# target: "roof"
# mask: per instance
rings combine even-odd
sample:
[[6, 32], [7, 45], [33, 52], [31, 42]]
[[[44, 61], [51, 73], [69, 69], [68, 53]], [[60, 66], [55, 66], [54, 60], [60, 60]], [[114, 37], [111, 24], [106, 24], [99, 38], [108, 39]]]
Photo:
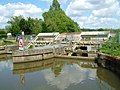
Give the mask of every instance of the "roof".
[[106, 35], [110, 33], [110, 31], [87, 31], [85, 32], [81, 32], [81, 35], [92, 35], [90, 36], [95, 35]]
[[55, 36], [59, 35], [59, 32], [54, 32], [56, 33], [40, 33], [36, 36]]

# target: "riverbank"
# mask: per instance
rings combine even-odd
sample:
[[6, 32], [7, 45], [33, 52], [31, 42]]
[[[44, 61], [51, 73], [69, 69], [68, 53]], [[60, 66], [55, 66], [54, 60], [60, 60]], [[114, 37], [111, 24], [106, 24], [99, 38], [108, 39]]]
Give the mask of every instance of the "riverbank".
[[95, 59], [97, 60], [95, 60], [98, 65], [99, 66], [103, 67], [114, 72], [119, 75], [120, 75], [120, 57], [116, 56], [114, 56], [107, 54], [102, 53], [98, 53], [98, 57]]

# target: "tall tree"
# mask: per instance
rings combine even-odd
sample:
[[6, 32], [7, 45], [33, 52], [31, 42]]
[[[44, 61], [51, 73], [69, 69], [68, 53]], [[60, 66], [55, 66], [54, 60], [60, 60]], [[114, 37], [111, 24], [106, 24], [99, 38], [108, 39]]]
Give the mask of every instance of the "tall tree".
[[61, 32], [59, 33], [66, 32], [75, 32], [80, 31], [80, 29], [77, 23], [75, 22], [65, 14], [65, 13], [60, 7], [60, 5], [58, 1], [57, 0], [53, 0], [52, 6], [50, 6], [50, 8], [48, 12], [43, 13], [44, 21], [47, 28], [47, 32]]
[[61, 9], [60, 6], [59, 2], [57, 0], [53, 0], [52, 7], [51, 5], [50, 10], [57, 10]]

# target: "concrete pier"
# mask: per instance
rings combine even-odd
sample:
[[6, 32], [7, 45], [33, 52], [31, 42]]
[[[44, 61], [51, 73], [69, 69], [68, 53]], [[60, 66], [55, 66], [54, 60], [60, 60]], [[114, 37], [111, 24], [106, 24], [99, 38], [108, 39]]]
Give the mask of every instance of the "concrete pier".
[[61, 55], [65, 54], [65, 50], [66, 46], [62, 45], [55, 45], [51, 46], [45, 46], [40, 48], [30, 49], [22, 51], [18, 50], [14, 52], [13, 51], [12, 57], [13, 55], [13, 63], [28, 62], [32, 61], [41, 60], [52, 58], [56, 56], [57, 55]]

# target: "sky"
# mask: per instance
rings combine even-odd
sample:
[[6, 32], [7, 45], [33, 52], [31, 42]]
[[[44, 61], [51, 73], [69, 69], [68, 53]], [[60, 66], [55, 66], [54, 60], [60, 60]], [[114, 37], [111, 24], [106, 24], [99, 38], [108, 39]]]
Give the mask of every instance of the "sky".
[[[73, 20], [79, 24], [80, 28], [89, 28], [93, 29], [100, 28], [120, 28], [120, 0], [59, 0], [60, 4], [61, 4], [61, 8], [66, 12], [67, 16], [68, 16]], [[43, 13], [49, 10], [49, 8], [52, 2], [52, 0], [0, 0], [0, 28], [4, 28], [7, 24], [7, 21], [11, 19], [9, 18], [13, 16], [17, 16], [21, 15], [25, 17], [40, 18], [42, 18], [42, 13]]]

